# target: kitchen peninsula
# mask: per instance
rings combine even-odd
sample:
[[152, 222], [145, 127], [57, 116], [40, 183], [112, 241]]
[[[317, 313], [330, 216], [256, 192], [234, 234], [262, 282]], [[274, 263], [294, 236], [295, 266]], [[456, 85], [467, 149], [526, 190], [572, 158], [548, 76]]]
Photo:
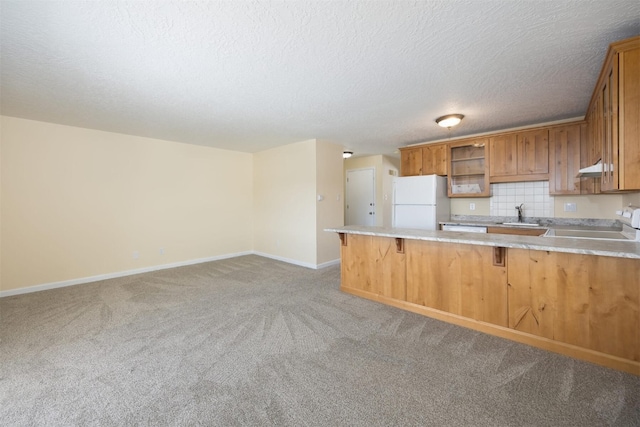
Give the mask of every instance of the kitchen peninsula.
[[352, 226], [325, 230], [338, 233], [341, 241], [341, 289], [345, 292], [455, 324], [620, 370], [640, 375], [640, 242], [603, 240], [557, 239], [547, 237]]

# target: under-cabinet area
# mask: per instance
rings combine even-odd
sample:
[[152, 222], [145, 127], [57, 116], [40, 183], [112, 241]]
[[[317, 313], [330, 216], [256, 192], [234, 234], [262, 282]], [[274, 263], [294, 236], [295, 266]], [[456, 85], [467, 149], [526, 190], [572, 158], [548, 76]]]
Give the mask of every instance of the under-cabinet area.
[[345, 228], [332, 230], [340, 233], [342, 260], [342, 291], [394, 306], [441, 320], [606, 366], [640, 375], [640, 248], [633, 242], [618, 247], [631, 251], [626, 253], [611, 252], [609, 257], [600, 254], [619, 246], [602, 244], [603, 252], [583, 250], [569, 242], [568, 246], [544, 247], [542, 237], [501, 235], [504, 246], [486, 234], [443, 232], [427, 232], [413, 238], [401, 233], [361, 234]]

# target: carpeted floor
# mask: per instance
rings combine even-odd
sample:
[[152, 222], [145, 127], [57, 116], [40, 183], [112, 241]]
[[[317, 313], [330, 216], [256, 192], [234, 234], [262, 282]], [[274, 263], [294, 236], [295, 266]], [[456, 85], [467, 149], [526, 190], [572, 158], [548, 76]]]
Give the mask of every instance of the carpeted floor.
[[315, 271], [255, 256], [244, 257], [0, 299], [0, 424], [8, 426], [33, 425], [139, 425], [418, 426], [640, 426], [640, 378], [476, 332], [339, 292], [339, 267]]

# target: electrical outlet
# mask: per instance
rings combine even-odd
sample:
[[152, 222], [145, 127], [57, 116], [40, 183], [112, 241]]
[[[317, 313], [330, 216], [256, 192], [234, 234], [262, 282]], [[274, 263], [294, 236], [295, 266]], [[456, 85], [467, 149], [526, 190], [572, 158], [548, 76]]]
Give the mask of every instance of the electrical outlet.
[[164, 248], [160, 248], [159, 250], [159, 254], [162, 255], [164, 255], [165, 251]]
[[135, 260], [139, 259], [140, 253], [139, 255], [139, 251], [134, 251], [133, 254], [133, 259]]
[[567, 212], [576, 212], [577, 210], [577, 204], [575, 203], [565, 203], [564, 206], [564, 211]]
[[476, 209], [476, 204], [474, 203], [470, 203], [469, 206], [469, 210], [473, 211], [474, 210]]

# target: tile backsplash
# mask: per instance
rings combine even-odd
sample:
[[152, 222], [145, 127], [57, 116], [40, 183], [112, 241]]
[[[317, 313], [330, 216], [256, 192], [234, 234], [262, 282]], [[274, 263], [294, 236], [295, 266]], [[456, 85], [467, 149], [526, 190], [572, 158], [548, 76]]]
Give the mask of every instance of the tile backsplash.
[[549, 196], [549, 185], [548, 181], [536, 181], [534, 182], [524, 182], [491, 184], [490, 212], [491, 216], [517, 216], [516, 206], [523, 204], [523, 213], [524, 217], [554, 217], [554, 201], [553, 197]]

